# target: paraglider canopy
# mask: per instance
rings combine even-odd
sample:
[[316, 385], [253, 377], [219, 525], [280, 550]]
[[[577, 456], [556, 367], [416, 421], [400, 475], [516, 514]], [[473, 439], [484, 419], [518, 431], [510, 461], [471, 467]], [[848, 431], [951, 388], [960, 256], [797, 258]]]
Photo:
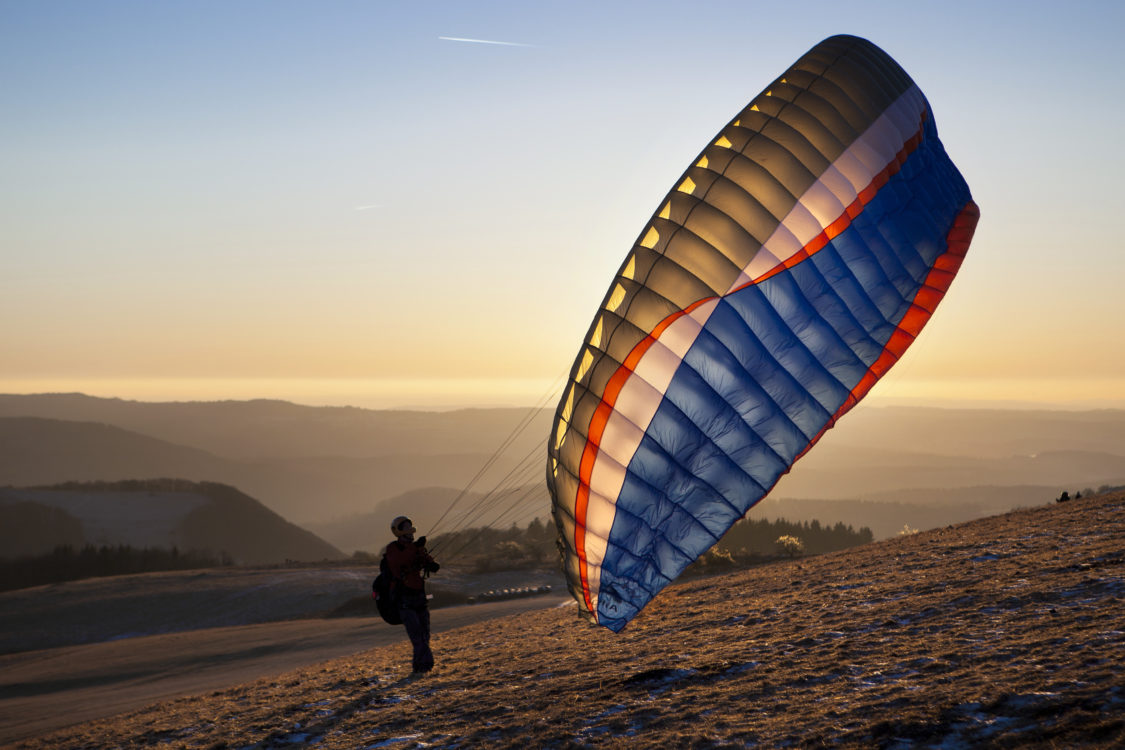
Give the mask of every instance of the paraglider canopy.
[[901, 357], [941, 301], [967, 250], [979, 214], [964, 180], [943, 149], [927, 99], [897, 63], [870, 41], [837, 35], [816, 45], [774, 81], [716, 134], [661, 201], [611, 282], [576, 358], [549, 436], [547, 477], [570, 589], [586, 617], [619, 632], [657, 593], [720, 538]]

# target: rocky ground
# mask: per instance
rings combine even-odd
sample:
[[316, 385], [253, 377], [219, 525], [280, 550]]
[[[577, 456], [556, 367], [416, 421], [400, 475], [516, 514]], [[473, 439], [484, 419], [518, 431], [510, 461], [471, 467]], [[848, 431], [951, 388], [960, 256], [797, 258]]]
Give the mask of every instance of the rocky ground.
[[441, 633], [433, 639], [439, 667], [425, 679], [407, 680], [408, 645], [380, 647], [271, 678], [165, 703], [23, 742], [22, 748], [265, 748], [314, 746], [327, 748], [624, 747], [1075, 747], [1122, 747], [1125, 741], [1125, 495], [1115, 494], [1027, 510], [879, 542], [846, 551], [687, 582], [668, 589], [618, 636], [578, 620], [573, 607], [523, 614]]

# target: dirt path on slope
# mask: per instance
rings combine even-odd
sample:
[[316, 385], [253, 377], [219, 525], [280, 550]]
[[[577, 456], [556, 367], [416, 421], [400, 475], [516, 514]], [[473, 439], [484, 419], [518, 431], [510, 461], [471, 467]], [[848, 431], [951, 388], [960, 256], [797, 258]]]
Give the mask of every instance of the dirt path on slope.
[[[407, 642], [402, 627], [392, 627], [373, 617], [289, 621], [166, 634], [0, 656], [0, 743], [5, 744], [92, 719], [103, 718], [177, 696], [212, 691], [377, 647]], [[441, 632], [516, 613], [558, 606], [569, 598], [557, 594], [545, 596], [433, 610], [432, 631]], [[405, 650], [404, 674], [409, 669], [408, 655]]]

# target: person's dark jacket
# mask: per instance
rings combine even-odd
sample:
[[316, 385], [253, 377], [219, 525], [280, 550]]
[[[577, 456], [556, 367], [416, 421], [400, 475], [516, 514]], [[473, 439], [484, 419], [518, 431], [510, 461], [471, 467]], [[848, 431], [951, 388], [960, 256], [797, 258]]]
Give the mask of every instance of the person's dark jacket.
[[413, 543], [400, 540], [396, 540], [387, 546], [385, 552], [389, 570], [394, 580], [406, 588], [415, 591], [424, 591], [424, 581], [421, 574], [425, 570], [435, 571], [438, 565], [424, 548]]

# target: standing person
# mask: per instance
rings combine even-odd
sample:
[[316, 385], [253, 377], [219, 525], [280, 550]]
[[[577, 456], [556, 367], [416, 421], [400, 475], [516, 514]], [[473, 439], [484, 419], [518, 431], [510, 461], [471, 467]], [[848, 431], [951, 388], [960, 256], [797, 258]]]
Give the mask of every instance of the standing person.
[[392, 522], [391, 529], [397, 538], [386, 547], [385, 556], [390, 574], [396, 588], [401, 618], [413, 647], [412, 678], [428, 672], [433, 668], [433, 656], [430, 646], [430, 618], [424, 586], [423, 574], [438, 572], [439, 566], [425, 549], [425, 538], [414, 541], [415, 529], [410, 519], [400, 515]]

